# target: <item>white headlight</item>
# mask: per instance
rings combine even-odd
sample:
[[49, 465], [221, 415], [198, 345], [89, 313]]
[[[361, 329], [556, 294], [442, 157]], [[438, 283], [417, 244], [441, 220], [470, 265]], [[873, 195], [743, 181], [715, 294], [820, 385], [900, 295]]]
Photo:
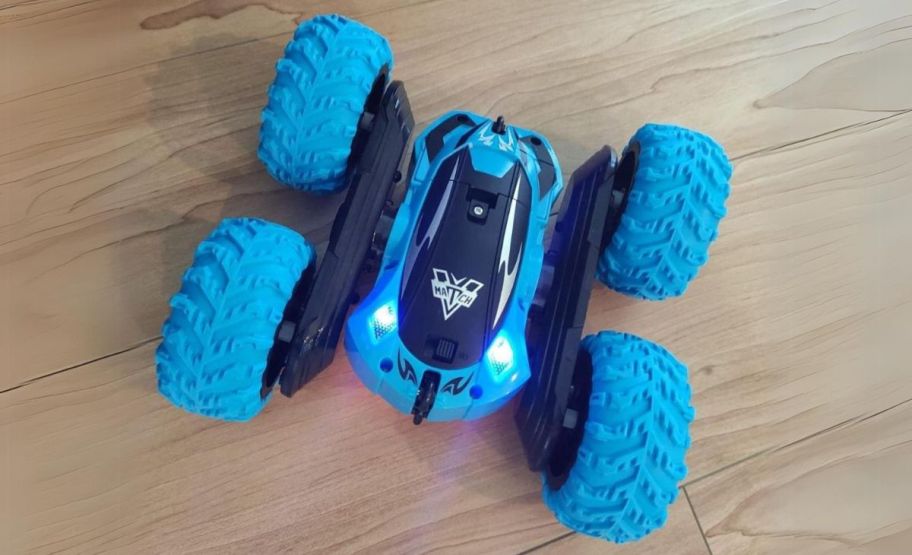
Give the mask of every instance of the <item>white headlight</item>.
[[502, 381], [513, 367], [514, 363], [514, 353], [511, 345], [505, 335], [499, 334], [489, 348], [486, 355], [492, 370], [493, 376], [496, 381]]
[[373, 331], [374, 339], [378, 340], [397, 329], [397, 314], [393, 303], [387, 303], [376, 310], [372, 315], [370, 319], [370, 325]]

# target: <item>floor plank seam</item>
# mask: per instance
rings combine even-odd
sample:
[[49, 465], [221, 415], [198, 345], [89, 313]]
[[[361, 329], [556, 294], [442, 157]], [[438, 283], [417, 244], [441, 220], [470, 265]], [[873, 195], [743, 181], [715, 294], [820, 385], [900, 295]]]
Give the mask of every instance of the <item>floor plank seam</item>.
[[681, 489], [684, 494], [684, 496], [690, 509], [706, 548], [709, 555], [714, 555], [701, 522], [688, 493], [686, 487], [682, 487]]
[[774, 446], [764, 449], [695, 478], [687, 481], [682, 485], [682, 489], [691, 486], [720, 473], [764, 455], [773, 454], [792, 447], [800, 443], [819, 437], [828, 433], [840, 430], [866, 421], [879, 416], [912, 401], [912, 397], [867, 415], [859, 415], [851, 417], [821, 430], [779, 446]]
[[522, 551], [517, 553], [517, 555], [527, 555], [538, 550], [574, 535], [576, 532], [570, 531], [529, 549]]
[[789, 142], [760, 149], [736, 156], [731, 158], [732, 163], [742, 161], [758, 155], [775, 153], [783, 149], [802, 144], [852, 129], [861, 128], [912, 113], [912, 108], [901, 110], [893, 111], [890, 115], [862, 122], [859, 122], [833, 129], [819, 134]]
[[40, 3], [43, 0], [28, 0], [20, 2], [16, 2], [6, 5], [0, 7], [0, 12], [11, 9], [19, 7], [32, 5]]
[[7, 393], [35, 383], [45, 379], [51, 377], [92, 364], [96, 363], [108, 358], [124, 354], [142, 347], [154, 342], [161, 340], [162, 336], [158, 335], [141, 341], [121, 350], [112, 352], [89, 360], [29, 379], [12, 387], [0, 390], [0, 394]]

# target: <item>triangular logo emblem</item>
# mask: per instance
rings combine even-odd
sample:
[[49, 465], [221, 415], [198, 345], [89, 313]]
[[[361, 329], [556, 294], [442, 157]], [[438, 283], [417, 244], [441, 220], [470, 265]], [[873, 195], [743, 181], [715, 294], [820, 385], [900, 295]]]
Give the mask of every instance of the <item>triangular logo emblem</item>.
[[461, 307], [469, 308], [477, 297], [477, 293], [484, 286], [481, 282], [468, 278], [459, 278], [445, 270], [433, 268], [432, 288], [433, 296], [441, 301], [444, 319], [447, 320]]

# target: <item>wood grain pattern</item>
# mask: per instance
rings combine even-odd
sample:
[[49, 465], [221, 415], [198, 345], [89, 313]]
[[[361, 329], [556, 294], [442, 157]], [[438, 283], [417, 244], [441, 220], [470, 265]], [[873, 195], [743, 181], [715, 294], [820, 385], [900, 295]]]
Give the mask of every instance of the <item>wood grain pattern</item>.
[[682, 494], [669, 509], [669, 516], [666, 525], [638, 542], [619, 545], [611, 544], [583, 535], [571, 533], [532, 551], [537, 555], [560, 555], [570, 553], [576, 555], [643, 555], [660, 554], [691, 555], [709, 555], [710, 553], [688, 503]]
[[[317, 244], [326, 240], [338, 197], [314, 198], [283, 189], [270, 180], [255, 158], [259, 114], [276, 57], [299, 19], [338, 8], [389, 36], [420, 126], [450, 108], [468, 108], [537, 129], [553, 140], [566, 176], [599, 144], [620, 144], [644, 121], [675, 121], [717, 136], [735, 161], [733, 195], [710, 263], [683, 298], [658, 304], [635, 302], [598, 287], [594, 292], [586, 329], [621, 329], [661, 342], [690, 366], [696, 413], [687, 487], [713, 553], [900, 553], [911, 541], [903, 478], [912, 458], [906, 446], [912, 383], [912, 224], [912, 4], [898, 0], [803, 0], [759, 3], [750, 0], [517, 2], [353, 0], [345, 2], [274, 0], [34, 0], [0, 5], [0, 287], [0, 551], [230, 551], [507, 552], [615, 552], [605, 544], [566, 533], [540, 504], [538, 479], [525, 470], [509, 411], [477, 423], [414, 427], [360, 387], [343, 356], [292, 401], [279, 397], [250, 425], [226, 425], [192, 417], [169, 407], [154, 391], [152, 352], [168, 304], [197, 242], [223, 217], [249, 214], [291, 225]], [[678, 501], [668, 527], [625, 553], [708, 553], [690, 505]]]
[[540, 501], [540, 480], [527, 470], [509, 410], [477, 423], [416, 427], [362, 387], [342, 356], [292, 401], [278, 397], [250, 424], [221, 423], [182, 413], [156, 394], [151, 345], [146, 346], [41, 380], [41, 387], [26, 386], [0, 396], [0, 429], [8, 450], [0, 468], [0, 485], [5, 493], [2, 536], [10, 543], [10, 552], [102, 551], [149, 552], [200, 551], [249, 553], [285, 550], [323, 552], [516, 552], [567, 534]]
[[908, 553], [912, 542], [912, 482], [909, 477], [912, 454], [912, 402], [906, 402], [869, 417], [851, 419], [806, 441], [757, 457], [689, 486], [691, 497], [714, 553], [799, 553], [812, 555], [852, 553], [878, 555]]

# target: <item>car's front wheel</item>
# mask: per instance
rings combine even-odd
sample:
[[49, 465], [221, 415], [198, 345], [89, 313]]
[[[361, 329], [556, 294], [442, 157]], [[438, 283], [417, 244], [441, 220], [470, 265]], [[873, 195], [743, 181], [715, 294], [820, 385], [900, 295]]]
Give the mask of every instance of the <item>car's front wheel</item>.
[[170, 299], [171, 313], [162, 328], [163, 339], [156, 352], [158, 386], [162, 395], [181, 408], [194, 413], [225, 420], [249, 420], [263, 408], [270, 394], [264, 388], [263, 376], [279, 325], [295, 287], [305, 270], [314, 263], [314, 250], [300, 234], [283, 226], [257, 219], [225, 219], [197, 248], [193, 263], [183, 276], [181, 290]]

